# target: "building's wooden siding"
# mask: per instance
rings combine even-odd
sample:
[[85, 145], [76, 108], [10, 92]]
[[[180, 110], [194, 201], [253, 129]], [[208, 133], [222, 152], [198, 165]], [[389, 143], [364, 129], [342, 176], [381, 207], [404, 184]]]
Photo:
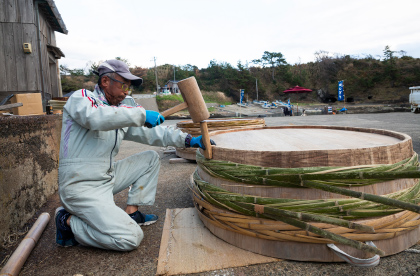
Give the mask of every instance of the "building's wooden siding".
[[[47, 49], [48, 44], [56, 46], [54, 31], [46, 20], [41, 10], [39, 16], [41, 46], [42, 68], [39, 59], [39, 47], [37, 33], [36, 9], [32, 0], [0, 0], [0, 42], [0, 100], [10, 94], [34, 92], [41, 92], [43, 89], [44, 103], [53, 97], [61, 96], [59, 80], [57, 73], [58, 67], [58, 63], [54, 57], [50, 58], [50, 55]], [[23, 43], [30, 43], [32, 48], [32, 54], [25, 54], [23, 51]], [[44, 84], [44, 90], [42, 86], [42, 81]]]

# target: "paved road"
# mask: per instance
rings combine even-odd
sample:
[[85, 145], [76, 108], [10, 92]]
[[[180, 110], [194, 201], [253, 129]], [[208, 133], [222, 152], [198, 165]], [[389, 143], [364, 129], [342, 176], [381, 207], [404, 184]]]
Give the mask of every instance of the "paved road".
[[313, 116], [305, 116], [269, 117], [265, 118], [266, 124], [269, 126], [292, 125], [323, 125], [344, 126], [359, 127], [383, 129], [391, 130], [407, 134], [412, 137], [414, 150], [420, 153], [420, 114], [416, 114], [409, 112], [396, 112], [392, 113], [356, 114], [325, 115]]
[[[169, 164], [169, 159], [175, 155], [165, 155], [161, 147], [152, 147], [129, 142], [124, 142], [118, 157], [123, 158], [136, 152], [147, 150], [155, 150], [161, 155], [161, 168], [159, 178], [158, 190], [154, 206], [143, 207], [142, 211], [156, 213], [160, 218], [156, 224], [144, 228], [145, 238], [138, 249], [131, 252], [122, 253], [82, 247], [62, 248], [56, 246], [54, 242], [55, 225], [50, 223], [24, 266], [21, 275], [73, 275], [79, 273], [83, 275], [155, 275], [166, 208], [184, 208], [193, 207], [189, 189], [187, 187], [189, 177], [196, 167], [196, 163]], [[335, 264], [286, 261], [206, 272], [197, 275], [213, 276], [218, 275], [420, 275], [420, 254], [404, 252], [399, 254], [381, 259], [381, 263], [377, 267], [368, 269], [356, 268], [344, 263]], [[266, 124], [270, 126], [291, 125], [324, 125], [365, 127], [386, 129], [406, 133], [412, 137], [415, 151], [420, 152], [420, 115], [409, 113], [387, 113], [380, 114], [330, 115], [298, 117], [278, 117], [266, 118]], [[52, 216], [56, 207], [61, 204], [56, 193], [39, 212], [49, 212]], [[116, 204], [121, 207], [125, 207], [127, 190], [114, 197]], [[163, 124], [172, 125], [179, 121], [171, 120]], [[420, 245], [416, 245], [414, 249], [420, 249]], [[2, 251], [4, 257], [5, 251]]]
[[156, 96], [154, 95], [136, 94], [134, 94], [132, 95], [137, 104], [138, 104], [142, 105], [145, 109], [150, 110], [159, 111], [158, 108], [158, 106], [156, 100]]

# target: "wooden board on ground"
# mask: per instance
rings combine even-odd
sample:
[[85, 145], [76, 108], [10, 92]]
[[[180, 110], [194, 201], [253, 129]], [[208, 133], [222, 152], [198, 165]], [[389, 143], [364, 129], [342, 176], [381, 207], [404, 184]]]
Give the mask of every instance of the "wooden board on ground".
[[256, 254], [239, 248], [229, 244], [214, 236], [203, 224], [199, 218], [195, 208], [185, 208], [183, 209], [167, 209], [160, 249], [157, 271], [157, 275], [171, 275], [196, 273], [226, 268], [273, 262], [282, 260]]
[[197, 148], [176, 148], [176, 155], [182, 158], [194, 161], [196, 160], [196, 154]]

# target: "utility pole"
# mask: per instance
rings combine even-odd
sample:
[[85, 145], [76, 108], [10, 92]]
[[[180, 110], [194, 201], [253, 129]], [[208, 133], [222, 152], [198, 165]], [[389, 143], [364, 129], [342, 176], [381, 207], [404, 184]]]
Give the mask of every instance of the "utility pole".
[[174, 83], [176, 79], [175, 78], [175, 65], [173, 66], [174, 74]]
[[156, 92], [158, 95], [159, 91], [158, 81], [157, 72], [156, 61], [156, 57], [154, 57], [155, 74], [156, 80]]
[[257, 103], [258, 101], [258, 88], [257, 77], [256, 79], [256, 89]]

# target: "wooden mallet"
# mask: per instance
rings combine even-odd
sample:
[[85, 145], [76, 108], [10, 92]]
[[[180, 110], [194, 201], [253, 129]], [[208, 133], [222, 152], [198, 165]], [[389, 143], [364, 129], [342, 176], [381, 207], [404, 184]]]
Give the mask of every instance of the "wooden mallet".
[[178, 84], [181, 94], [185, 102], [180, 104], [161, 113], [162, 116], [166, 118], [168, 116], [186, 108], [187, 108], [194, 123], [200, 123], [200, 127], [203, 141], [206, 150], [204, 150], [204, 156], [208, 159], [212, 159], [212, 146], [210, 140], [206, 119], [210, 117], [208, 110], [197, 83], [195, 77], [189, 77], [189, 78], [179, 81]]

